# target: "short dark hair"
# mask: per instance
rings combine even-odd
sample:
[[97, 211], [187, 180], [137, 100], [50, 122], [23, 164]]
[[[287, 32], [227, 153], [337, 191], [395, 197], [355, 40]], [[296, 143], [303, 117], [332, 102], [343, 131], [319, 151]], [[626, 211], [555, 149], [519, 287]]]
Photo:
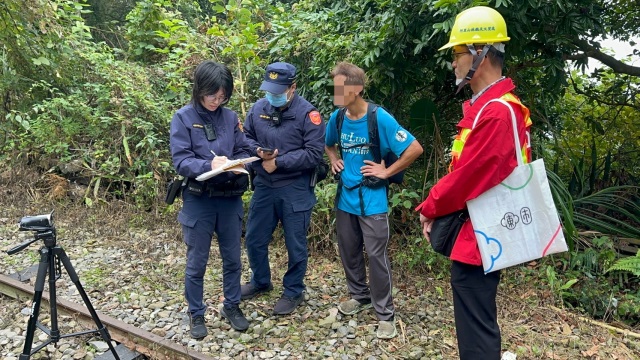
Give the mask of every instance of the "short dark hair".
[[333, 78], [339, 75], [342, 75], [346, 77], [346, 83], [352, 85], [360, 85], [365, 86], [367, 81], [367, 77], [363, 69], [351, 63], [347, 62], [339, 62], [330, 73], [332, 79]]
[[[493, 46], [490, 46], [485, 58], [488, 58], [488, 60], [494, 67], [502, 69], [504, 64], [504, 53], [498, 50]], [[476, 50], [481, 51], [485, 45], [486, 44], [474, 44]]]
[[233, 77], [229, 69], [223, 64], [208, 60], [199, 64], [195, 69], [194, 74], [192, 96], [191, 100], [194, 104], [199, 102], [205, 95], [215, 95], [221, 88], [224, 92], [224, 96], [229, 99], [233, 92], [234, 87], [233, 82]]

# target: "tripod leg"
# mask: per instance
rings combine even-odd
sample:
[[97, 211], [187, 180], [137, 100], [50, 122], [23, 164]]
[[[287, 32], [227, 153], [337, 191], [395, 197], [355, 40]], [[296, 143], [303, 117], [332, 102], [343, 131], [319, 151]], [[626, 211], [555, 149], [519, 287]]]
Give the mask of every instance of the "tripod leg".
[[[19, 358], [21, 360], [26, 360], [30, 359], [33, 340], [37, 321], [39, 314], [40, 306], [43, 293], [46, 275], [49, 270], [49, 264], [53, 263], [53, 254], [48, 248], [44, 247], [39, 250], [40, 254], [40, 260], [34, 290], [34, 295], [32, 304], [31, 315], [28, 322], [23, 351]], [[48, 276], [52, 277], [51, 272]]]
[[111, 342], [111, 338], [106, 328], [102, 323], [99, 318], [80, 282], [79, 278], [72, 265], [68, 256], [62, 247], [57, 246], [53, 249], [55, 253], [61, 261], [70, 277], [72, 282], [74, 283], [93, 319], [102, 338], [107, 344], [114, 357], [115, 360], [121, 360]]
[[56, 282], [57, 278], [56, 267], [57, 263], [56, 259], [57, 255], [54, 247], [49, 256], [49, 297], [51, 324], [50, 334], [50, 338], [51, 342], [56, 343], [60, 340], [60, 332], [58, 326], [57, 306], [56, 287]]

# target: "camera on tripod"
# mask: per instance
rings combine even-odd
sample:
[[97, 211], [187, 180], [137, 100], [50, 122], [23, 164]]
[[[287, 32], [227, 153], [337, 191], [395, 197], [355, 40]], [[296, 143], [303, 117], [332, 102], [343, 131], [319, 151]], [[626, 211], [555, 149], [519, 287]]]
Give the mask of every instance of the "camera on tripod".
[[[34, 294], [30, 317], [27, 326], [23, 351], [19, 358], [21, 360], [29, 360], [31, 356], [51, 343], [57, 344], [60, 339], [73, 336], [92, 334], [99, 334], [108, 346], [115, 360], [121, 360], [111, 342], [111, 338], [107, 329], [100, 320], [88, 297], [70, 260], [64, 249], [56, 244], [56, 232], [53, 222], [53, 211], [49, 214], [23, 217], [19, 224], [19, 231], [35, 231], [34, 238], [27, 241], [7, 251], [7, 254], [12, 255], [24, 249], [38, 240], [43, 240], [44, 246], [39, 249], [40, 259], [34, 289]], [[58, 325], [56, 295], [56, 280], [60, 279], [62, 267], [66, 270], [90, 313], [92, 318], [96, 325], [96, 329], [61, 335]], [[46, 328], [38, 319], [47, 275], [49, 279], [50, 328]], [[43, 331], [47, 338], [33, 349], [36, 327]]]
[[19, 225], [19, 231], [35, 231], [34, 238], [23, 243], [7, 251], [7, 255], [12, 255], [24, 249], [37, 240], [43, 240], [46, 247], [52, 247], [56, 245], [56, 231], [53, 222], [53, 210], [52, 213], [34, 216], [26, 216], [21, 219]]
[[54, 229], [53, 218], [53, 212], [48, 214], [33, 216], [25, 216], [20, 220], [19, 227], [19, 231], [46, 231]]

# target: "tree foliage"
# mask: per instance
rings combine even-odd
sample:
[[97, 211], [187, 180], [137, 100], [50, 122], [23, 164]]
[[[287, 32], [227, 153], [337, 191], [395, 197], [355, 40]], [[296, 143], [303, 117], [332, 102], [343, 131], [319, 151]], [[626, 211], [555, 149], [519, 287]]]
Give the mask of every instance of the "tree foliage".
[[[144, 192], [139, 189], [159, 186], [171, 171], [167, 149], [167, 126], [171, 113], [188, 101], [191, 71], [203, 59], [213, 59], [226, 63], [234, 72], [236, 92], [229, 105], [243, 115], [260, 94], [257, 90], [266, 63], [283, 59], [299, 67], [299, 91], [327, 115], [332, 109], [329, 72], [338, 61], [348, 60], [365, 68], [370, 79], [365, 96], [385, 106], [426, 145], [427, 155], [408, 173], [409, 185], [422, 195], [444, 170], [446, 162], [440, 160], [459, 116], [459, 103], [470, 94], [453, 95], [453, 78], [448, 53], [436, 51], [446, 41], [457, 12], [474, 5], [493, 5], [506, 19], [511, 39], [507, 46], [506, 73], [518, 83], [518, 93], [534, 113], [536, 153], [546, 158], [572, 197], [577, 199], [607, 188], [638, 183], [638, 68], [604, 54], [597, 39], [614, 38], [629, 42], [640, 33], [635, 23], [640, 6], [635, 1], [556, 1], [394, 0], [285, 1], [249, 0], [174, 1], [126, 0], [99, 4], [95, 1], [69, 0], [5, 0], [0, 6], [2, 72], [0, 78], [0, 91], [3, 97], [5, 148], [21, 148], [10, 156], [28, 156], [36, 161], [46, 153], [48, 169], [60, 161], [79, 160], [85, 165], [84, 181], [128, 193], [144, 193], [147, 204], [157, 190]], [[605, 69], [587, 73], [584, 67], [589, 56], [604, 61]], [[106, 138], [100, 135], [104, 132], [115, 134]], [[112, 36], [96, 36], [111, 31]]]

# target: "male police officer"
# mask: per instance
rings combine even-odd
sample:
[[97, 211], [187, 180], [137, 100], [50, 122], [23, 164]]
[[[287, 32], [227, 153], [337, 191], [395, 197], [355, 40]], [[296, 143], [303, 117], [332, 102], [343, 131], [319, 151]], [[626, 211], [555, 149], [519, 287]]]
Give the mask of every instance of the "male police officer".
[[288, 269], [283, 278], [283, 294], [274, 307], [274, 314], [291, 314], [303, 300], [305, 287], [303, 280], [306, 272], [308, 258], [306, 237], [312, 209], [316, 200], [310, 181], [314, 168], [322, 161], [324, 146], [325, 124], [316, 108], [296, 93], [296, 68], [289, 63], [278, 62], [268, 65], [260, 90], [266, 91], [265, 97], [256, 102], [247, 116], [244, 127], [252, 152], [263, 160], [250, 164], [256, 175], [253, 182], [255, 190], [251, 200], [246, 233], [247, 252], [252, 272], [251, 281], [241, 287], [242, 299], [247, 299], [273, 289], [268, 257], [268, 246], [278, 222], [282, 223], [288, 255]]

